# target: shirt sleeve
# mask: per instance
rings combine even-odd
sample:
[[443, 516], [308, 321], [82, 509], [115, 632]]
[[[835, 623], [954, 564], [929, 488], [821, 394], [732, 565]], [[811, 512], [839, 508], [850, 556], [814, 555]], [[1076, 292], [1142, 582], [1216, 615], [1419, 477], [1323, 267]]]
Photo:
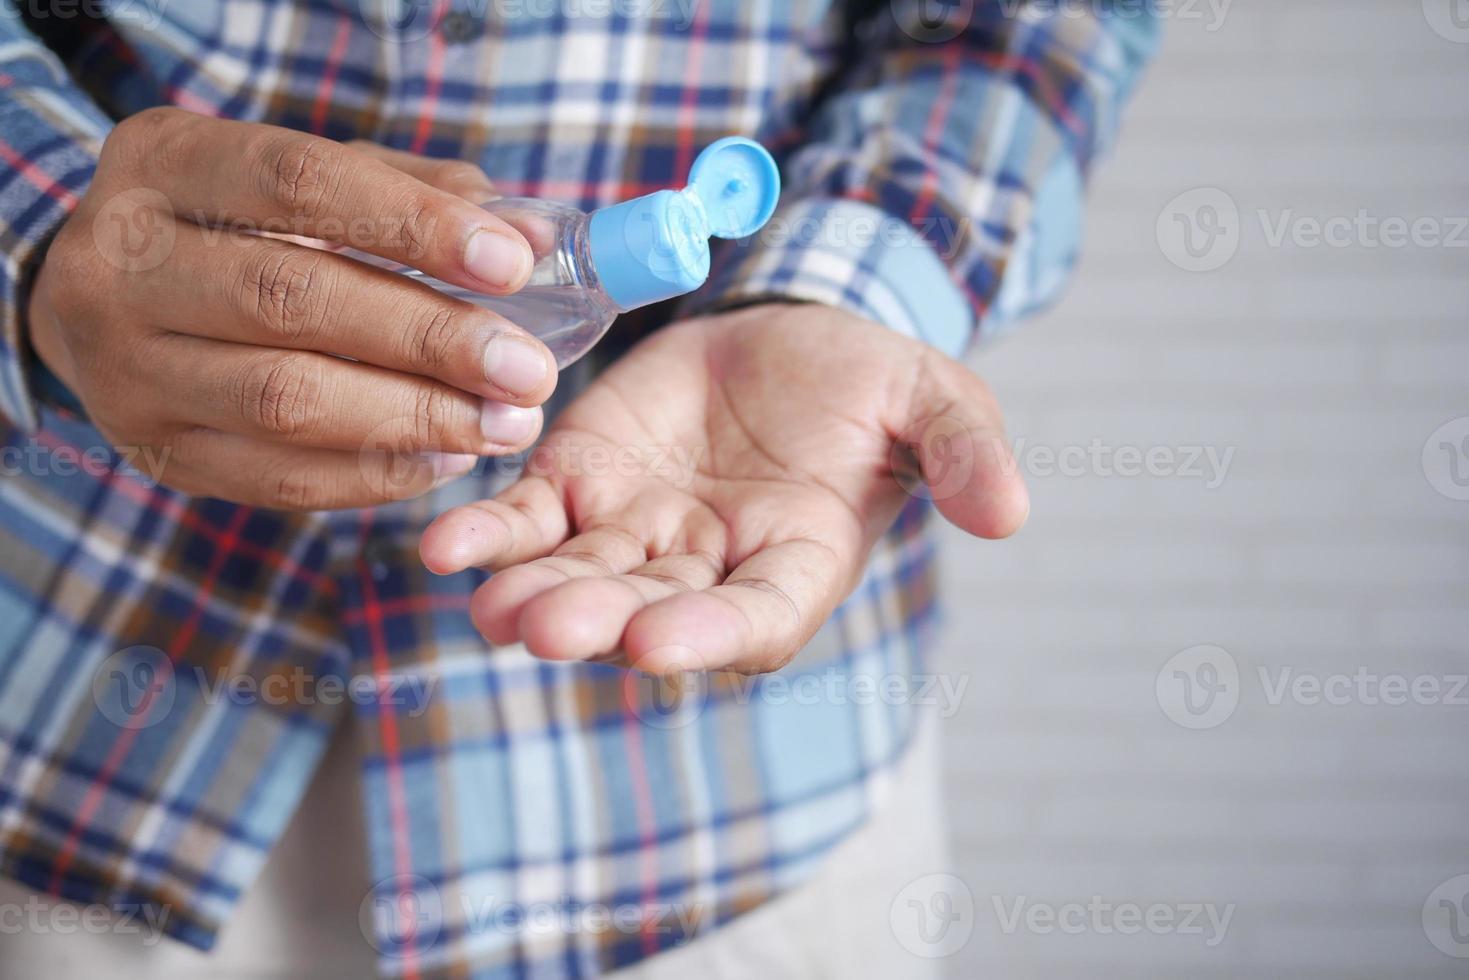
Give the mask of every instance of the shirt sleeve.
[[960, 357], [977, 335], [996, 332], [1056, 298], [1075, 260], [1080, 239], [1085, 174], [1116, 133], [1119, 113], [1157, 43], [1158, 23], [1149, 3], [1031, 4], [1013, 0], [893, 0], [848, 26], [848, 69], [818, 103], [783, 166], [785, 192], [775, 217], [760, 234], [721, 254], [710, 289], [694, 302], [715, 310], [774, 298], [818, 302], [846, 308]]
[[76, 207], [94, 173], [100, 146], [113, 124], [72, 81], [58, 59], [22, 25], [11, 0], [0, 0], [0, 418], [29, 433], [37, 427], [37, 414], [23, 321], [30, 282], [55, 231]]

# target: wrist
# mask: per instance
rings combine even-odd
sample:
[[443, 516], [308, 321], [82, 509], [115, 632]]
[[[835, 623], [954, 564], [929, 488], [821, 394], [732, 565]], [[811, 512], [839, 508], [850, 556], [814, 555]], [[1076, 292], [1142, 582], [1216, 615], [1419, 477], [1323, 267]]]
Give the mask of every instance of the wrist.
[[36, 396], [43, 402], [48, 402], [81, 413], [81, 407], [74, 394], [74, 359], [62, 340], [54, 304], [55, 278], [47, 273], [52, 267], [43, 257], [32, 278], [20, 324], [21, 355], [22, 359], [35, 358], [31, 364], [32, 382]]

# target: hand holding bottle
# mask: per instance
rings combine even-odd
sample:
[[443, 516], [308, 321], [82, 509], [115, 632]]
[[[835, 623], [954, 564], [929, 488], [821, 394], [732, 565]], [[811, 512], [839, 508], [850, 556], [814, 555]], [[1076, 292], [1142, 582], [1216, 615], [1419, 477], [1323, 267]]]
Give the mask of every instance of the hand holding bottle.
[[[81, 402], [94, 424], [113, 444], [169, 451], [162, 481], [178, 490], [266, 507], [308, 509], [369, 505], [418, 493], [471, 468], [479, 455], [518, 451], [533, 442], [542, 426], [539, 407], [555, 386], [555, 361], [545, 346], [503, 316], [345, 257], [258, 233], [290, 233], [351, 246], [481, 294], [513, 293], [531, 276], [532, 258], [520, 232], [472, 203], [493, 194], [485, 176], [469, 164], [439, 162], [360, 144], [347, 146], [288, 130], [159, 108], [128, 118], [106, 140], [92, 185], [52, 244], [31, 291], [27, 331], [36, 354]], [[400, 453], [420, 454], [422, 466], [404, 482]], [[389, 445], [394, 453], [362, 454], [369, 445]]]
[[355, 257], [431, 283], [446, 294], [504, 315], [544, 341], [562, 369], [586, 354], [602, 337], [619, 314], [692, 292], [704, 284], [710, 272], [709, 238], [739, 239], [752, 235], [763, 227], [775, 210], [781, 187], [778, 166], [763, 146], [742, 137], [726, 137], [708, 146], [694, 161], [686, 188], [655, 192], [587, 214], [569, 205], [538, 199], [501, 199], [485, 202], [484, 209], [518, 230], [531, 246], [536, 262], [526, 285], [512, 295], [486, 295], [415, 269], [359, 254]]

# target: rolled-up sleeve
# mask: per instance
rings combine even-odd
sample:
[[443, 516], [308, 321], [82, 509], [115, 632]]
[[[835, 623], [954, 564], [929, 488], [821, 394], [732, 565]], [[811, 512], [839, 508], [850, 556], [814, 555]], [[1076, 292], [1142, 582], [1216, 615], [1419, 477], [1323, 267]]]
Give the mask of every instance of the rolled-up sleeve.
[[978, 335], [995, 332], [1056, 298], [1074, 264], [1081, 236], [1083, 189], [1088, 168], [1113, 139], [1121, 110], [1157, 43], [1158, 23], [1151, 4], [1120, 1], [1080, 5], [918, 0], [895, 0], [849, 20], [850, 66], [817, 106], [784, 166], [786, 190], [774, 220], [759, 235], [730, 251], [700, 303], [714, 309], [768, 299], [808, 300], [845, 308], [960, 356]]
[[72, 82], [56, 56], [24, 28], [11, 0], [0, 0], [0, 416], [21, 430], [34, 431], [38, 420], [25, 333], [25, 308], [30, 282], [56, 229], [74, 211], [94, 172], [101, 145], [112, 124], [104, 113]]

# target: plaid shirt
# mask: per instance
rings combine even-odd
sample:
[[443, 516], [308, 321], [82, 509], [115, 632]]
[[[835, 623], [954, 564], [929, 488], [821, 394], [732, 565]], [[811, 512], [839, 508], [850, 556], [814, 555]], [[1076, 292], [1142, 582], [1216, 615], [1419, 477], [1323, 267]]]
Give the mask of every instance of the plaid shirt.
[[[724, 253], [694, 309], [779, 297], [832, 303], [954, 352], [1054, 296], [1076, 251], [1083, 173], [1105, 143], [1156, 33], [1152, 4], [797, 0], [465, 0], [414, 5], [366, 0], [109, 0], [101, 17], [80, 18], [75, 4], [24, 18], [4, 0], [0, 26], [0, 410], [6, 476], [0, 484], [0, 873], [70, 899], [151, 913], [177, 939], [207, 949], [293, 812], [334, 724], [357, 715], [373, 871], [379, 886], [364, 900], [364, 929], [387, 975], [422, 976], [593, 976], [687, 940], [801, 882], [879, 799], [913, 720], [909, 687], [933, 612], [931, 551], [916, 504], [876, 550], [862, 584], [790, 669], [753, 682], [711, 677], [677, 693], [604, 665], [540, 663], [517, 649], [488, 653], [465, 611], [480, 574], [431, 577], [416, 560], [417, 531], [445, 508], [493, 493], [506, 479], [498, 465], [416, 501], [371, 510], [290, 515], [183, 496], [148, 480], [147, 461], [120, 457], [26, 354], [22, 324], [26, 288], [50, 237], [84, 193], [112, 121], [158, 103], [480, 163], [505, 193], [563, 198], [589, 209], [680, 182], [698, 148], [728, 133], [757, 137], [781, 157], [787, 193], [768, 233]], [[592, 366], [561, 385], [572, 394]]]

